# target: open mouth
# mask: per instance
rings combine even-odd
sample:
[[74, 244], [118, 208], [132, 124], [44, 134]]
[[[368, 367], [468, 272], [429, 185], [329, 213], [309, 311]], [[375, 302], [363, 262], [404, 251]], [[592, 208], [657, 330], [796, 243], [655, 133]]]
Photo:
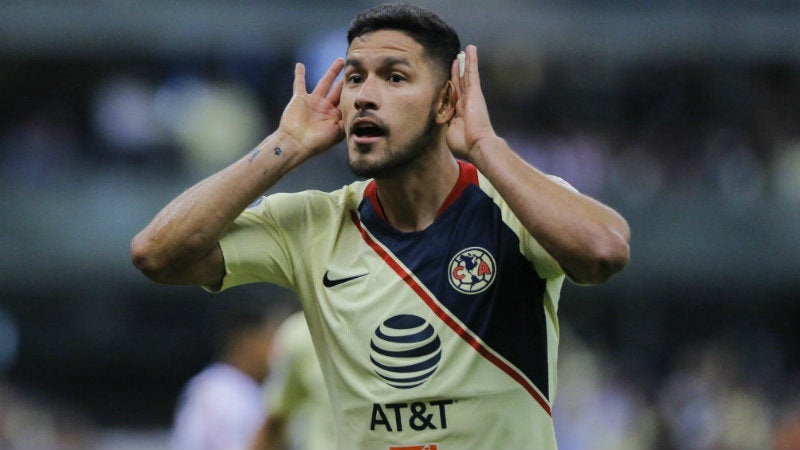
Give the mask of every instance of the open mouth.
[[356, 119], [351, 127], [351, 134], [355, 139], [356, 143], [365, 144], [374, 142], [387, 134], [387, 130], [374, 120], [366, 119]]

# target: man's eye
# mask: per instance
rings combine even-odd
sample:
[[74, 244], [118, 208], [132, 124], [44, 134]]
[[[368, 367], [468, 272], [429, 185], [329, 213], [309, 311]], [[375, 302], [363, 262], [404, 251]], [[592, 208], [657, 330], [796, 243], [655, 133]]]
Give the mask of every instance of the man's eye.
[[393, 74], [389, 76], [389, 81], [394, 82], [401, 82], [405, 80], [405, 79], [406, 78], [399, 74]]
[[362, 77], [360, 75], [356, 74], [349, 75], [347, 79], [349, 83], [359, 83], [362, 81]]

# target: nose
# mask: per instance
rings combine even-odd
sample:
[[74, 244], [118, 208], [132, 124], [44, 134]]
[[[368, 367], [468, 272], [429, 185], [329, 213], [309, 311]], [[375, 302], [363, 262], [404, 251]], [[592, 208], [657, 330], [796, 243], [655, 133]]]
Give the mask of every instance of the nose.
[[376, 83], [375, 78], [370, 76], [365, 79], [361, 84], [356, 94], [354, 101], [356, 110], [373, 109], [378, 109], [379, 101], [379, 95]]

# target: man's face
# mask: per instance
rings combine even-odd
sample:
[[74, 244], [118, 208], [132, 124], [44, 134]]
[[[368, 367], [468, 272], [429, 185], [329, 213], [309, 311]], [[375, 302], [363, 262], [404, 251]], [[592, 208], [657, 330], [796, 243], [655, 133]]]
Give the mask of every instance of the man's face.
[[392, 30], [380, 30], [357, 37], [351, 42], [347, 56], [344, 77], [344, 86], [339, 106], [343, 115], [350, 168], [356, 175], [377, 178], [388, 176], [408, 167], [435, 144], [434, 134], [437, 86], [438, 82], [429, 64], [424, 61], [424, 47], [403, 32]]

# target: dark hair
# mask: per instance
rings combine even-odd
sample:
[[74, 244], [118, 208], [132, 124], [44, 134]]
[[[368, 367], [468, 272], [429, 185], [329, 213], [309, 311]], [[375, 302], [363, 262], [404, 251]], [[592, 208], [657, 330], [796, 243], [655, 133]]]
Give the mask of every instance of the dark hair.
[[433, 67], [444, 70], [445, 78], [449, 76], [451, 64], [460, 50], [460, 41], [456, 31], [433, 12], [410, 4], [385, 4], [372, 8], [357, 15], [351, 23], [347, 36], [348, 46], [357, 37], [370, 32], [389, 29], [404, 32], [421, 45], [432, 61]]
[[270, 306], [267, 302], [260, 299], [253, 299], [246, 297], [232, 295], [218, 302], [208, 311], [210, 315], [209, 320], [213, 330], [211, 334], [213, 349], [217, 356], [221, 356], [237, 344], [239, 338], [246, 334], [258, 330], [272, 322], [275, 308]]

